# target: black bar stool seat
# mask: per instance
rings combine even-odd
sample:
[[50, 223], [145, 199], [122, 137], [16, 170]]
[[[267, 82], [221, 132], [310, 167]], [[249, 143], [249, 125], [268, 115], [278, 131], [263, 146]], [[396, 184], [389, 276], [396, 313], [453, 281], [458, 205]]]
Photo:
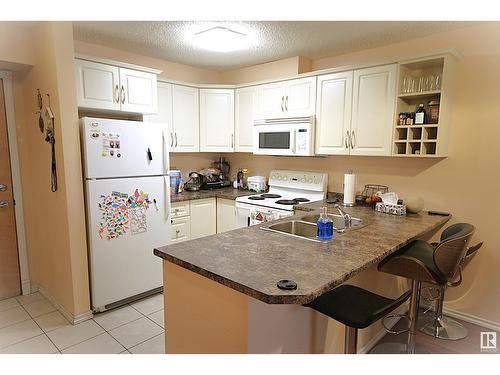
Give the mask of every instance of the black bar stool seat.
[[365, 328], [388, 314], [407, 301], [411, 294], [409, 290], [396, 299], [387, 298], [358, 287], [350, 285], [342, 285], [328, 292], [327, 292], [305, 306], [313, 309], [329, 317], [342, 323], [346, 326], [346, 332], [345, 353], [356, 353], [357, 329]]

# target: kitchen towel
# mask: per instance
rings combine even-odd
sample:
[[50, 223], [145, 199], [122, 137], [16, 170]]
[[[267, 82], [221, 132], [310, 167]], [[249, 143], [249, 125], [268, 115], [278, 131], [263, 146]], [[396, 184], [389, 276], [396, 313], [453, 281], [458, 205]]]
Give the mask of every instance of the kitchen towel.
[[348, 173], [344, 175], [344, 205], [350, 206], [355, 204], [355, 200], [356, 178], [356, 175], [352, 173]]
[[275, 220], [279, 218], [277, 214], [266, 209], [252, 208], [250, 214], [250, 225], [254, 225], [263, 223]]

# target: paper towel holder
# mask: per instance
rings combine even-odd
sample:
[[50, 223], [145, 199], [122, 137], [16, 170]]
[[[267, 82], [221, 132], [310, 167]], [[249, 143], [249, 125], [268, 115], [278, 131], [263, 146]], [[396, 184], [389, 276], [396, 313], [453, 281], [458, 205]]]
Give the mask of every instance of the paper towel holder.
[[[349, 170], [347, 174], [344, 175], [344, 189], [343, 206], [346, 207], [351, 207], [355, 206], [355, 183], [350, 188], [354, 190], [349, 192], [348, 192], [346, 188], [346, 179], [347, 175], [351, 175], [354, 176], [354, 181], [356, 178], [352, 170]], [[349, 198], [346, 197], [349, 196]]]

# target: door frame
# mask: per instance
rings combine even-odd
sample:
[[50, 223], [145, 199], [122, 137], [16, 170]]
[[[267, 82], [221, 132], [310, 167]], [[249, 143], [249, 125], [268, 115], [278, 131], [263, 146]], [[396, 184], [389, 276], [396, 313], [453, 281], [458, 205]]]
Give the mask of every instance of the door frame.
[[10, 159], [13, 190], [13, 194], [15, 202], [15, 210], [17, 239], [20, 273], [22, 294], [24, 295], [32, 293], [30, 284], [25, 231], [22, 190], [17, 138], [14, 104], [12, 86], [12, 73], [8, 71], [4, 71], [0, 70], [0, 77], [3, 81], [5, 103], [7, 127]]

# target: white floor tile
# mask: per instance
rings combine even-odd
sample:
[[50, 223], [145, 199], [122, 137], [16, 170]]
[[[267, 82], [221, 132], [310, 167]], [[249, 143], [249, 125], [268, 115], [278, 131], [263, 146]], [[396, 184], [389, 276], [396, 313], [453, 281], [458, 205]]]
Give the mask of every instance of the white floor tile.
[[54, 330], [65, 326], [69, 326], [70, 324], [66, 319], [61, 313], [57, 311], [53, 311], [53, 312], [43, 315], [34, 318], [35, 322], [41, 327], [44, 332], [49, 332]]
[[34, 337], [44, 333], [32, 319], [19, 323], [0, 329], [0, 349], [20, 342]]
[[100, 335], [78, 344], [70, 347], [62, 351], [63, 354], [118, 354], [122, 352], [125, 348], [121, 345], [111, 336], [107, 332]]
[[62, 350], [74, 345], [82, 342], [98, 335], [105, 332], [97, 323], [96, 324], [93, 320], [89, 320], [76, 325], [71, 325], [54, 330], [47, 333], [48, 337], [54, 342], [58, 349]]
[[164, 346], [165, 340], [165, 334], [161, 334], [148, 340], [129, 349], [132, 354], [165, 354]]
[[155, 294], [157, 295], [152, 296], [131, 304], [131, 306], [143, 314], [148, 315], [159, 310], [163, 309], [163, 295], [159, 294]]
[[19, 304], [16, 298], [8, 298], [10, 299], [1, 300], [0, 303], [0, 312], [10, 309], [14, 307], [19, 306]]
[[137, 319], [141, 318], [143, 315], [133, 308], [129, 306], [125, 306], [120, 308], [114, 309], [110, 311], [105, 312], [96, 314], [93, 319], [101, 326], [107, 331], [109, 331], [122, 325], [130, 322]]
[[156, 312], [149, 315], [148, 316], [148, 317], [163, 328], [164, 328], [164, 311], [163, 309], [161, 310]]
[[0, 351], [1, 354], [49, 354], [58, 353], [57, 349], [44, 333], [40, 335], [35, 337], [21, 342], [7, 347], [1, 350]]
[[7, 310], [0, 312], [0, 329], [11, 325], [17, 323], [27, 320], [31, 318], [21, 306], [17, 306]]
[[121, 326], [109, 332], [113, 337], [117, 339], [120, 343], [128, 349], [129, 348], [149, 339], [162, 333], [163, 329], [147, 318], [145, 317], [139, 319]]
[[24, 305], [23, 306], [30, 315], [30, 316], [34, 318], [51, 312], [56, 311], [55, 307], [49, 302], [47, 300], [43, 299], [42, 300], [38, 300]]
[[21, 304], [24, 305], [32, 303], [36, 301], [45, 300], [46, 300], [44, 296], [40, 293], [39, 292], [35, 292], [35, 293], [20, 296], [16, 297], [17, 301]]

